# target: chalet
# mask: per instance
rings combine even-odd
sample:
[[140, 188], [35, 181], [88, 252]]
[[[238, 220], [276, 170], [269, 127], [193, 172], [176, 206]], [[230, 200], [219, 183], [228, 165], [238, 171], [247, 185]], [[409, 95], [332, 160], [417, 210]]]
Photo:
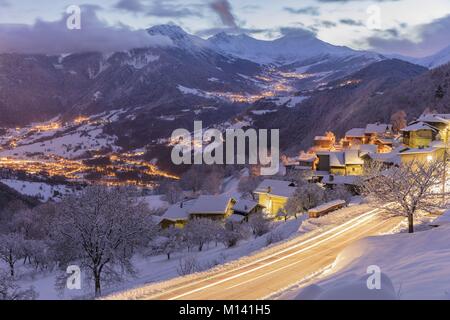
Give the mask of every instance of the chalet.
[[260, 183], [260, 184], [254, 192], [258, 197], [258, 204], [264, 208], [265, 213], [275, 216], [279, 211], [279, 210], [284, 208], [288, 200], [294, 193], [296, 189], [296, 185], [294, 183], [287, 181], [274, 180], [270, 179], [267, 179]]
[[358, 150], [349, 149], [344, 151], [334, 152], [318, 152], [317, 156], [319, 159], [317, 167], [317, 171], [325, 171], [331, 174], [338, 175], [361, 175], [363, 171], [364, 160], [360, 156], [360, 151]]
[[201, 196], [197, 199], [180, 202], [169, 207], [161, 218], [160, 225], [164, 228], [171, 226], [182, 228], [190, 220], [198, 218], [207, 218], [216, 220], [219, 219], [224, 219], [230, 216], [233, 212], [233, 207], [236, 202], [233, 198], [222, 196]]
[[408, 148], [403, 151], [398, 153], [400, 157], [402, 163], [407, 163], [411, 161], [416, 161], [423, 162], [436, 160], [440, 160], [444, 159], [445, 148], [445, 144], [441, 141], [432, 141], [429, 147]]
[[365, 128], [354, 128], [346, 132], [343, 143], [344, 147], [350, 147], [355, 145], [364, 144], [366, 143]]
[[186, 224], [189, 219], [189, 210], [192, 206], [195, 200], [191, 200], [189, 201], [181, 202], [173, 205], [169, 207], [161, 218], [160, 224], [162, 228], [167, 228], [173, 226], [180, 228]]
[[443, 141], [446, 137], [445, 136], [447, 135], [450, 124], [450, 114], [425, 114], [420, 116], [417, 120], [417, 122], [423, 122], [428, 124], [437, 129]]
[[254, 201], [243, 199], [241, 199], [236, 202], [233, 208], [234, 214], [236, 214], [247, 217], [253, 214], [261, 211], [264, 207], [262, 206], [258, 203]]
[[314, 139], [314, 148], [318, 150], [331, 150], [335, 142], [335, 139], [330, 135], [326, 135], [328, 136], [316, 136]]
[[373, 124], [367, 124], [367, 125], [365, 129], [365, 138], [366, 143], [374, 143], [376, 139], [376, 138], [390, 136], [392, 133], [392, 125], [390, 124], [386, 124], [377, 123]]
[[294, 158], [290, 158], [283, 164], [286, 168], [286, 172], [287, 174], [300, 171], [311, 171], [316, 170], [316, 166], [318, 161], [316, 154], [312, 153], [301, 153], [300, 155]]
[[216, 220], [225, 218], [229, 216], [233, 213], [233, 207], [237, 201], [235, 199], [225, 196], [210, 196], [204, 195], [196, 199], [193, 205], [189, 210], [189, 219], [203, 218], [207, 218]]
[[403, 137], [403, 144], [404, 144], [412, 148], [428, 147], [433, 140], [435, 140], [439, 130], [435, 127], [427, 123], [419, 121], [411, 124], [401, 130]]

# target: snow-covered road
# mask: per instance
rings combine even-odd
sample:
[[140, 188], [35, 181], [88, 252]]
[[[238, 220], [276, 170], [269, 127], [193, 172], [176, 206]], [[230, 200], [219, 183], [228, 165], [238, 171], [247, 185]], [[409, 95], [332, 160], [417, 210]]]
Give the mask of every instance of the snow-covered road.
[[214, 270], [193, 276], [176, 278], [172, 280], [127, 291], [106, 297], [112, 299], [159, 299], [163, 300], [186, 299], [196, 300], [215, 299], [228, 299], [232, 300], [249, 299], [260, 299], [268, 297], [308, 277], [332, 264], [340, 251], [350, 244], [362, 238], [390, 231], [400, 223], [402, 218], [387, 218], [381, 215], [379, 209], [369, 210], [362, 205], [360, 214], [344, 223], [322, 232], [313, 232], [293, 239], [288, 242], [259, 253], [242, 263], [238, 262], [220, 270]]

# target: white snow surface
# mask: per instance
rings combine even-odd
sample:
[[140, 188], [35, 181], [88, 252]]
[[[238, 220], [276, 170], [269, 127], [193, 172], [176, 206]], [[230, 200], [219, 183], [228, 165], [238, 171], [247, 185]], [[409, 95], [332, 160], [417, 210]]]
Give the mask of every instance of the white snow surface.
[[[446, 224], [437, 228], [412, 234], [404, 233], [365, 238], [349, 246], [340, 253], [331, 269], [325, 272], [333, 274], [316, 284], [302, 289], [296, 292], [287, 294], [282, 298], [313, 299], [359, 299], [393, 299], [442, 299], [446, 300], [450, 298], [450, 239], [450, 225]], [[365, 285], [365, 280], [368, 274], [367, 268], [374, 265], [378, 266], [383, 274], [381, 292], [370, 292]], [[392, 283], [393, 288], [389, 288], [389, 282]]]

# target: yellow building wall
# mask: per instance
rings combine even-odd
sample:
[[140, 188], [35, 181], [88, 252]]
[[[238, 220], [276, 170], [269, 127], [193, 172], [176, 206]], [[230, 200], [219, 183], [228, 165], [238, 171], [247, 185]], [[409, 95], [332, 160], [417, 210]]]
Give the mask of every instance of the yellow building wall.
[[433, 140], [432, 133], [431, 131], [425, 130], [421, 130], [414, 132], [410, 132], [410, 137], [408, 142], [408, 146], [412, 148], [427, 147], [428, 147]]
[[400, 154], [401, 159], [402, 163], [407, 163], [412, 161], [416, 161], [423, 162], [429, 161], [428, 156], [431, 156], [433, 160], [443, 160], [444, 156], [445, 149], [443, 148], [435, 151], [426, 153], [408, 154]]
[[346, 168], [344, 167], [331, 167], [330, 170], [330, 174], [339, 175], [346, 175]]
[[275, 216], [278, 212], [280, 209], [284, 209], [288, 199], [284, 197], [280, 197], [268, 194], [259, 194], [258, 200], [258, 204], [265, 207], [266, 209], [266, 213]]
[[363, 165], [346, 165], [346, 174], [349, 175], [362, 175], [363, 173]]

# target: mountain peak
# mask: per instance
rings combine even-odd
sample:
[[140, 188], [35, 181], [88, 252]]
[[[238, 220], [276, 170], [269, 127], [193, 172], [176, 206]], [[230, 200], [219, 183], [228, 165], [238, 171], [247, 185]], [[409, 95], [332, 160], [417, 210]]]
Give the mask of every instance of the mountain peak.
[[204, 40], [198, 37], [189, 34], [179, 26], [171, 24], [161, 24], [163, 25], [158, 25], [148, 28], [147, 31], [152, 36], [158, 35], [167, 37], [172, 40], [175, 46], [184, 49], [192, 50], [199, 49], [205, 47]]
[[188, 37], [188, 34], [180, 27], [176, 25], [168, 24], [164, 24], [162, 25], [158, 25], [148, 28], [147, 31], [150, 35], [159, 35], [166, 36], [174, 40], [183, 38]]

